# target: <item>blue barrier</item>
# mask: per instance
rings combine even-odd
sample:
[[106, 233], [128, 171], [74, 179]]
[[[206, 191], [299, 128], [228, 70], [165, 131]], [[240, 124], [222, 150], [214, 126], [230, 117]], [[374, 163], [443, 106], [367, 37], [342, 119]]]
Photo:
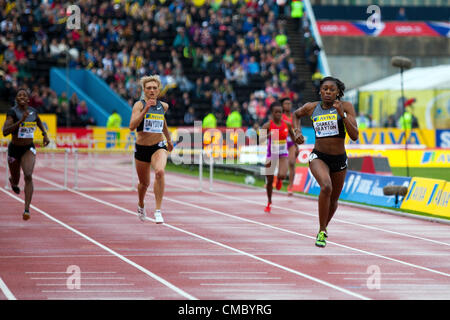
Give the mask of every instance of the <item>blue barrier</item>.
[[[385, 176], [358, 172], [356, 171], [348, 170], [342, 191], [339, 199], [353, 201], [366, 204], [390, 207], [395, 207], [395, 196], [385, 196], [382, 189], [386, 186], [395, 185], [399, 185], [408, 187], [412, 177]], [[304, 191], [305, 193], [313, 195], [319, 195], [320, 191], [320, 187], [310, 171], [308, 169], [308, 175], [305, 182]], [[399, 202], [396, 206], [400, 206], [403, 197], [399, 197]]]
[[132, 110], [128, 103], [110, 88], [104, 81], [88, 70], [76, 69], [50, 68], [50, 86], [59, 96], [62, 92], [66, 92], [68, 99], [75, 91], [80, 101], [85, 100], [90, 114], [95, 120], [98, 126], [106, 126], [107, 119], [114, 109], [122, 116], [122, 126], [128, 126]]

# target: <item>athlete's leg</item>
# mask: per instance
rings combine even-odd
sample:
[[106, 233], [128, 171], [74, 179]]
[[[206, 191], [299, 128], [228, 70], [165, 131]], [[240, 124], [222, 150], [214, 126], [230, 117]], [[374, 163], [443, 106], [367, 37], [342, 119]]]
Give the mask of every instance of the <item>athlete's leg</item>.
[[24, 189], [25, 197], [25, 211], [29, 211], [29, 209], [34, 189], [32, 176], [35, 164], [35, 159], [36, 159], [34, 146], [33, 151], [29, 150], [24, 153], [21, 159], [21, 165], [24, 176], [25, 185]]
[[143, 161], [135, 159], [135, 162], [136, 170], [139, 182], [138, 185], [138, 204], [140, 208], [144, 208], [144, 201], [147, 190], [150, 184], [150, 163], [148, 162]]
[[168, 152], [164, 149], [159, 149], [152, 155], [151, 162], [153, 168], [155, 172], [154, 195], [155, 193], [156, 210], [160, 210], [161, 208], [164, 193], [165, 185], [165, 169], [167, 161]]
[[296, 159], [297, 159], [299, 153], [298, 146], [295, 144], [289, 148], [289, 187], [287, 188], [291, 188], [294, 186], [293, 185], [295, 174]]
[[330, 209], [330, 199], [333, 189], [328, 166], [321, 159], [315, 159], [310, 162], [310, 168], [311, 172], [317, 181], [320, 187], [320, 192], [318, 200], [319, 219], [320, 229], [319, 231], [325, 231], [328, 221], [328, 217]]
[[337, 172], [331, 173], [330, 176], [332, 184], [332, 192], [330, 198], [330, 203], [328, 217], [327, 225], [328, 225], [337, 209], [338, 205], [338, 200], [342, 190], [345, 181], [346, 173], [346, 168], [345, 170]]
[[8, 164], [10, 173], [10, 177], [9, 180], [12, 188], [15, 193], [20, 193], [20, 188], [19, 190], [18, 186], [20, 179], [20, 159], [16, 159], [11, 157], [8, 157]]

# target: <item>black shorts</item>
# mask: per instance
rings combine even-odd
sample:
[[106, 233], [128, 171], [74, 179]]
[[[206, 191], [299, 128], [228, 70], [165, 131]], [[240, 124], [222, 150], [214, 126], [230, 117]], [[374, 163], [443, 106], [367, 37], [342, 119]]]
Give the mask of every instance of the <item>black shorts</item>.
[[167, 143], [166, 141], [162, 141], [157, 144], [150, 146], [135, 144], [135, 151], [134, 156], [137, 160], [150, 163], [152, 155], [159, 149], [163, 149], [167, 150]]
[[36, 149], [34, 143], [28, 144], [30, 145], [21, 146], [15, 145], [11, 142], [8, 146], [8, 162], [11, 163], [17, 160], [20, 161], [23, 155], [29, 150], [35, 155], [36, 155]]
[[347, 169], [348, 165], [347, 159], [347, 154], [335, 155], [331, 155], [320, 152], [314, 149], [313, 149], [309, 157], [309, 162], [310, 162], [315, 159], [319, 159], [323, 161], [329, 168], [331, 173], [332, 172], [338, 172]]

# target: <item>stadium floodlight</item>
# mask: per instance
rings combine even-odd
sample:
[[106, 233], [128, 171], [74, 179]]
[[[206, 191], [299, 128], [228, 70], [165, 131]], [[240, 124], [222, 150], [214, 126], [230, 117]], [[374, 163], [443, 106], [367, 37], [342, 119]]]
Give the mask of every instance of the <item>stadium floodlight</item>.
[[[404, 114], [405, 110], [405, 99], [404, 90], [403, 71], [406, 69], [410, 69], [412, 66], [412, 62], [409, 58], [401, 56], [395, 56], [391, 58], [391, 65], [400, 69], [401, 94], [402, 111], [402, 115]], [[404, 126], [405, 138], [405, 148], [406, 166], [407, 174], [408, 178], [410, 176], [409, 172], [408, 151], [408, 147], [407, 128], [405, 124]]]

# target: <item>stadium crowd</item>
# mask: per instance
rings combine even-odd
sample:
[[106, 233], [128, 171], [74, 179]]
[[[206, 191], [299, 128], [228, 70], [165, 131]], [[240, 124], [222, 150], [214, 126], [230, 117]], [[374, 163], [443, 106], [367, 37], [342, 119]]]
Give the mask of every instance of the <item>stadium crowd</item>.
[[[243, 1], [225, 0], [202, 5], [202, 0], [191, 2], [179, 0], [123, 1], [84, 0], [76, 2], [82, 12], [81, 29], [66, 29], [67, 15], [67, 4], [60, 0], [46, 1], [31, 0], [27, 1], [0, 1], [0, 99], [12, 105], [17, 88], [25, 84], [31, 91], [31, 105], [43, 112], [57, 114], [59, 126], [82, 126], [95, 124], [84, 101], [80, 101], [75, 94], [68, 98], [65, 94], [59, 96], [49, 88], [44, 76], [30, 72], [39, 59], [67, 59], [68, 67], [89, 69], [105, 80], [108, 85], [131, 105], [141, 97], [140, 76], [159, 73], [165, 90], [163, 100], [171, 104], [167, 118], [169, 125], [185, 125], [201, 119], [210, 111], [216, 116], [218, 125], [225, 125], [226, 117], [234, 110], [240, 110], [244, 125], [251, 126], [255, 122], [262, 123], [266, 117], [268, 107], [272, 101], [285, 97], [291, 98], [295, 105], [301, 102], [301, 88], [286, 34], [286, 19], [289, 15], [289, 8], [286, 4], [278, 5], [276, 0], [260, 1], [255, 0]], [[317, 53], [320, 48], [312, 41], [305, 52], [313, 72], [317, 63]], [[238, 94], [238, 88], [248, 87], [251, 83], [260, 83], [260, 87], [244, 96]], [[210, 106], [205, 110], [196, 107], [200, 104]]]

